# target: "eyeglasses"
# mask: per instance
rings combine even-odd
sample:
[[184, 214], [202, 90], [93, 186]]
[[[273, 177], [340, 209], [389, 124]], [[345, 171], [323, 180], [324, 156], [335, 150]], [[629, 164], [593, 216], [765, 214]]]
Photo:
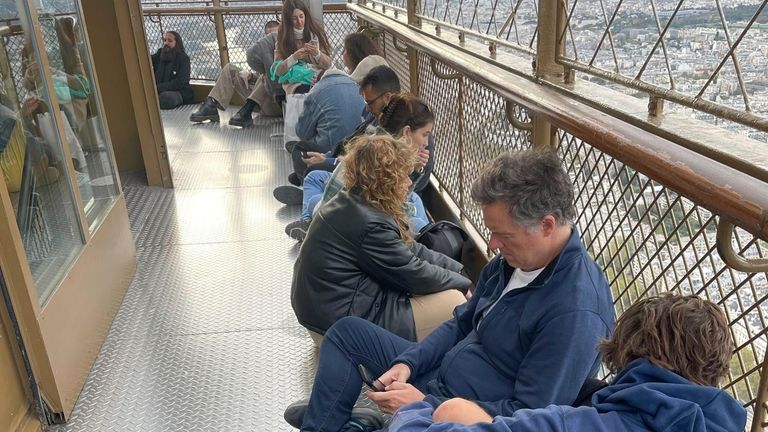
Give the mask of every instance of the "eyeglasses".
[[371, 106], [379, 99], [386, 94], [384, 93], [382, 93], [370, 100], [366, 99], [365, 100], [366, 105]]

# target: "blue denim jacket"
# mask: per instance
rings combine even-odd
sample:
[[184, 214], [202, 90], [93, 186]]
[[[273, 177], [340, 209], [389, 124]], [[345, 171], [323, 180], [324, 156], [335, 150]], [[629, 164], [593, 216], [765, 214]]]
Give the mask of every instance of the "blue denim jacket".
[[319, 152], [328, 152], [342, 139], [354, 131], [361, 122], [361, 113], [364, 108], [364, 99], [360, 96], [358, 85], [342, 72], [337, 70], [329, 69], [322, 78], [310, 91], [305, 101], [303, 110], [297, 122], [296, 129], [298, 137], [307, 142]]

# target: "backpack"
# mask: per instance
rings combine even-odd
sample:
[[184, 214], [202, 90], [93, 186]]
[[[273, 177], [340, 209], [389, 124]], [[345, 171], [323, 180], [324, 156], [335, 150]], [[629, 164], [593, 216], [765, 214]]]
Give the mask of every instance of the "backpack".
[[416, 236], [414, 240], [433, 250], [439, 252], [461, 263], [465, 243], [469, 237], [465, 230], [458, 225], [452, 222], [443, 220], [431, 223], [423, 227]]

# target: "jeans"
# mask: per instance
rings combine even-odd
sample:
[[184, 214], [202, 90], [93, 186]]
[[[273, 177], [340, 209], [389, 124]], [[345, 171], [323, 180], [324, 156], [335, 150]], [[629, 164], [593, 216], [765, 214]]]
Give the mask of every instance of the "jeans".
[[429, 220], [422, 201], [418, 194], [411, 192], [407, 199], [407, 204], [409, 207], [413, 206], [413, 215], [409, 212], [411, 227], [414, 232], [417, 232], [429, 223]]
[[305, 221], [309, 221], [312, 219], [313, 211], [322, 198], [323, 196], [325, 185], [332, 173], [327, 171], [316, 170], [308, 173], [304, 179], [303, 188], [303, 203], [302, 207], [301, 220]]
[[[401, 353], [416, 344], [393, 334], [366, 320], [356, 317], [344, 317], [331, 326], [327, 332], [320, 349], [317, 372], [301, 431], [308, 432], [339, 432], [349, 419], [351, 411], [360, 393], [362, 384], [357, 365], [362, 364], [375, 379], [388, 370], [391, 362]], [[430, 373], [412, 378], [408, 381], [423, 392], [428, 382], [436, 376], [437, 370]]]
[[[330, 179], [332, 173], [327, 171], [318, 170], [314, 170], [307, 173], [307, 175], [304, 179], [303, 188], [304, 186], [301, 220], [310, 221], [313, 215], [313, 211], [322, 198], [326, 182]], [[412, 230], [417, 232], [429, 222], [422, 200], [417, 194], [412, 192], [408, 197], [407, 202]]]

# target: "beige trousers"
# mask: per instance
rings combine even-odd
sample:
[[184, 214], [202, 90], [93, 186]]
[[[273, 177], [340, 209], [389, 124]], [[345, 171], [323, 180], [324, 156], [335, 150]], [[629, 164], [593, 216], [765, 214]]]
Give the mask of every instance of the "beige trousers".
[[[421, 296], [415, 296], [410, 299], [418, 341], [422, 340], [436, 328], [446, 321], [452, 318], [452, 314], [455, 307], [466, 302], [466, 299], [460, 291], [452, 289], [432, 294]], [[308, 330], [315, 346], [319, 348], [324, 337], [318, 333]]]
[[229, 103], [234, 93], [237, 92], [241, 97], [250, 99], [256, 102], [261, 109], [260, 111], [263, 115], [270, 116], [278, 116], [282, 115], [281, 108], [267, 92], [266, 87], [265, 76], [259, 75], [255, 84], [251, 84], [242, 79], [239, 75], [241, 70], [238, 66], [228, 63], [222, 70], [217, 79], [214, 86], [209, 95], [222, 105], [226, 107]]

